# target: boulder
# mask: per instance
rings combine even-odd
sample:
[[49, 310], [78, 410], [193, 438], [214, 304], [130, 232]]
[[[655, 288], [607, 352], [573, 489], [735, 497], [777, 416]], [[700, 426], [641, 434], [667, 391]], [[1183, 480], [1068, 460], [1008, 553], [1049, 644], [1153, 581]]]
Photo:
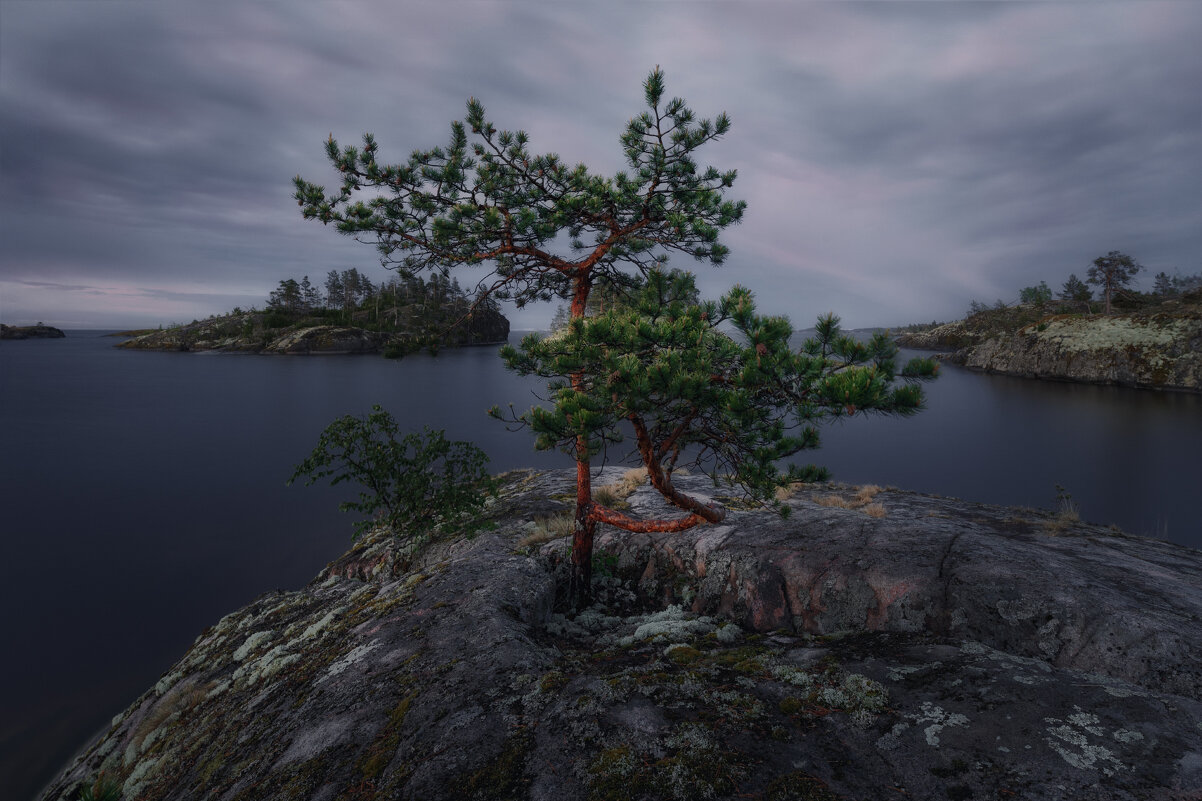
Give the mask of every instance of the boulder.
[[[177, 664], [125, 711], [45, 790], [45, 800], [71, 799], [102, 774], [130, 799], [531, 799], [856, 798], [1181, 799], [1202, 794], [1202, 553], [1034, 511], [999, 508], [876, 488], [801, 488], [786, 500], [790, 517], [743, 507], [722, 525], [676, 534], [599, 534], [594, 607], [572, 616], [554, 606], [567, 562], [567, 539], [536, 543], [556, 528], [538, 520], [570, 512], [572, 474], [512, 473], [490, 511], [498, 528], [475, 537], [406, 548], [382, 531], [363, 539], [301, 591], [269, 593], [205, 631]], [[666, 513], [653, 491], [642, 486], [626, 500], [637, 513]], [[700, 478], [680, 477], [684, 489], [723, 498]]]

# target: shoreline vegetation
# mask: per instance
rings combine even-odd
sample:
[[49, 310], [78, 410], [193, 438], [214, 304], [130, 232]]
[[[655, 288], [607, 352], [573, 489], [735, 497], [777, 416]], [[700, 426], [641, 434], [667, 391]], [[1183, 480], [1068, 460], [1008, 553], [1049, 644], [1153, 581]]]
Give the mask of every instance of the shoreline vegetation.
[[1110, 315], [1101, 310], [1101, 304], [1085, 299], [1051, 299], [1050, 292], [1030, 299], [1024, 289], [1025, 303], [987, 307], [975, 302], [964, 320], [908, 326], [894, 339], [902, 347], [943, 352], [936, 358], [974, 370], [1039, 379], [1126, 386], [1135, 388], [1202, 393], [1202, 287], [1178, 293], [1148, 294], [1130, 291], [1115, 295]]
[[62, 330], [39, 322], [32, 326], [10, 326], [0, 323], [0, 339], [5, 340], [64, 338], [65, 334]]
[[436, 273], [424, 280], [420, 277], [399, 275], [377, 285], [353, 269], [328, 274], [323, 294], [305, 277], [300, 281], [286, 279], [273, 291], [264, 310], [236, 308], [227, 314], [160, 329], [137, 329], [112, 335], [131, 337], [115, 347], [144, 350], [201, 351], [283, 354], [355, 354], [378, 353], [393, 359], [425, 348], [434, 354], [441, 347], [506, 343], [511, 325], [492, 299], [482, 295], [472, 298], [456, 282]]

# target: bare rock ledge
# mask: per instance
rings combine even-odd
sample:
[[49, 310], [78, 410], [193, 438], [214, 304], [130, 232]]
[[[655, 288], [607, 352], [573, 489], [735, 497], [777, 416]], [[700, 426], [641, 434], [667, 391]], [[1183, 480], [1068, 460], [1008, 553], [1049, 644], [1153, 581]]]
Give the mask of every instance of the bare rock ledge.
[[[519, 547], [538, 519], [568, 509], [570, 473], [512, 473], [504, 496], [491, 508], [499, 529], [471, 539], [436, 543], [409, 559], [387, 537], [361, 542], [300, 591], [269, 593], [208, 629], [158, 684], [130, 706], [45, 790], [45, 800], [73, 799], [100, 774], [121, 787], [123, 799], [555, 799], [1202, 799], [1202, 552], [1028, 510], [991, 507], [911, 493], [824, 486], [795, 492], [788, 519], [760, 510], [734, 511], [724, 525], [679, 534], [627, 535], [607, 530], [598, 538], [598, 605], [571, 619], [555, 611], [568, 541]], [[628, 499], [637, 512], [659, 507], [645, 487]], [[681, 478], [695, 492], [715, 492], [703, 479]]]

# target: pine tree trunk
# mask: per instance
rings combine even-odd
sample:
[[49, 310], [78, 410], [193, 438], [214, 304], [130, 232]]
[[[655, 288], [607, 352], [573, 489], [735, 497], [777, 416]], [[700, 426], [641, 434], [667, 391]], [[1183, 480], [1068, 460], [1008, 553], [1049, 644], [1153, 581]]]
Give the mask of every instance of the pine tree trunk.
[[[577, 491], [572, 556], [572, 569], [569, 590], [572, 605], [578, 611], [587, 607], [591, 602], [591, 560], [593, 544], [593, 535], [596, 524], [591, 518], [592, 505], [590, 464], [587, 455], [587, 439], [582, 436], [577, 438]], [[591, 284], [590, 275], [586, 269], [573, 276], [573, 297], [571, 307], [571, 318], [585, 316]], [[583, 381], [583, 375], [578, 373], [571, 376], [572, 385], [579, 389]]]
[[593, 537], [596, 523], [590, 516], [592, 504], [591, 493], [591, 475], [589, 461], [585, 460], [577, 460], [577, 492], [574, 530], [572, 547], [571, 576], [569, 586], [570, 603], [576, 611], [582, 610], [591, 604], [591, 561], [593, 545]]

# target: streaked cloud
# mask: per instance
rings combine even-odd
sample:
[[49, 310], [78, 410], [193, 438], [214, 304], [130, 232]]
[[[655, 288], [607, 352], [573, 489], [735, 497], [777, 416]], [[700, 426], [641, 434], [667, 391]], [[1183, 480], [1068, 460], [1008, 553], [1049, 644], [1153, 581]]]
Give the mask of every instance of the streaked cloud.
[[[855, 326], [957, 317], [973, 299], [1015, 298], [1020, 287], [1045, 280], [1054, 286], [1109, 249], [1126, 250], [1155, 270], [1202, 271], [1202, 59], [1202, 5], [1191, 3], [682, 3], [535, 4], [501, 3], [359, 3], [206, 5], [98, 3], [4, 3], [0, 15], [0, 315], [6, 322], [55, 321], [56, 308], [89, 325], [146, 326], [262, 302], [280, 279], [354, 266], [383, 279], [372, 249], [300, 218], [290, 194], [293, 174], [334, 184], [321, 145], [330, 132], [346, 144], [374, 131], [386, 159], [403, 160], [412, 149], [444, 143], [468, 96], [481, 99], [497, 127], [528, 130], [533, 147], [608, 174], [623, 167], [617, 139], [627, 119], [643, 109], [641, 82], [653, 65], [665, 67], [669, 94], [683, 96], [701, 117], [727, 111], [735, 121], [730, 136], [701, 153], [702, 162], [740, 170], [733, 195], [749, 202], [745, 221], [725, 234], [733, 256], [721, 271], [699, 266], [700, 286], [712, 295], [739, 281], [759, 293], [762, 308], [804, 323], [831, 309]], [[548, 307], [530, 307], [514, 316], [519, 327], [549, 320]], [[85, 303], [105, 296], [91, 317]]]

